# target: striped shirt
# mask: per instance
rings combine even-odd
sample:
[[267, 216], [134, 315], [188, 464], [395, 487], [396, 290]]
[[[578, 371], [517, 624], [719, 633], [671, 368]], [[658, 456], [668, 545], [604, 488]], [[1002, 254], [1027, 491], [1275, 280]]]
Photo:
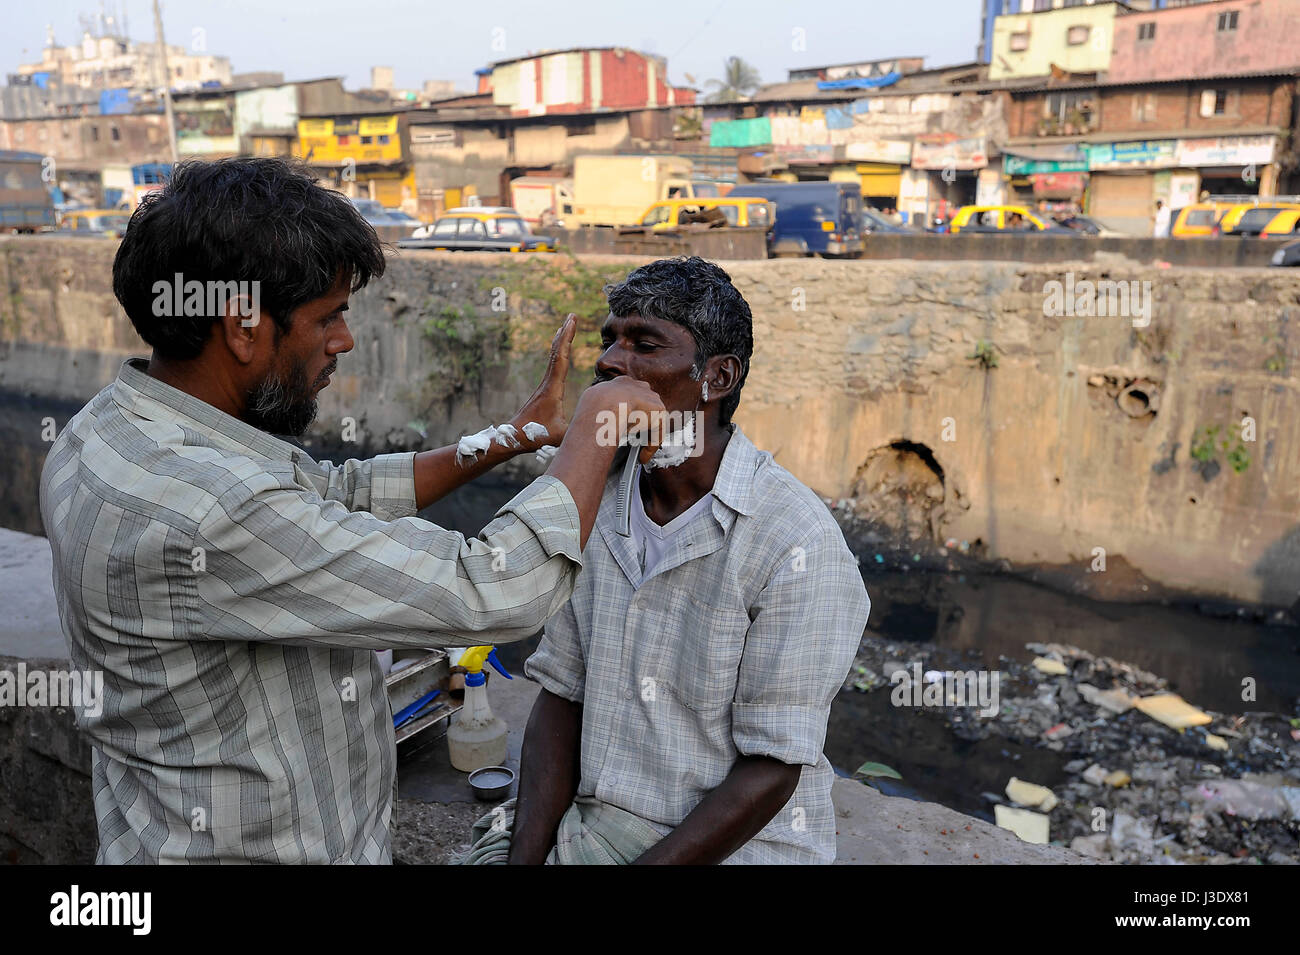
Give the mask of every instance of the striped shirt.
[[583, 704], [579, 796], [591, 796], [640, 816], [666, 835], [726, 778], [740, 755], [768, 757], [803, 768], [793, 797], [756, 836], [729, 857], [727, 863], [830, 863], [835, 857], [835, 825], [831, 794], [833, 771], [823, 752], [830, 707], [850, 668], [866, 624], [870, 605], [858, 565], [824, 503], [734, 426], [715, 481], [706, 518], [692, 521], [673, 539], [663, 559], [643, 580], [633, 543], [614, 530], [618, 471], [607, 484], [594, 530], [583, 553], [585, 566], [569, 603], [549, 622], [538, 650], [526, 663], [526, 673], [555, 695]]
[[41, 480], [41, 512], [54, 557], [54, 587], [74, 666], [104, 672], [103, 713], [76, 717], [92, 746], [92, 783], [100, 840], [97, 862], [247, 862], [388, 863], [395, 748], [390, 705], [373, 649], [507, 642], [533, 634], [568, 597], [581, 564], [579, 515], [567, 487], [545, 475], [516, 496], [474, 540], [417, 518], [412, 453], [381, 455], [367, 461], [316, 462], [306, 453], [149, 376], [135, 359], [64, 427], [47, 456]]

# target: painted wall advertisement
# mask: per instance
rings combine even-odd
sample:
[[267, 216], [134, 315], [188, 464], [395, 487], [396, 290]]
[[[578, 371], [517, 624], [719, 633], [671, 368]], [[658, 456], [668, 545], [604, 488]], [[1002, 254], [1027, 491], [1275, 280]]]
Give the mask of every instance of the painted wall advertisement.
[[971, 170], [985, 168], [988, 164], [986, 141], [984, 137], [960, 139], [943, 135], [918, 136], [912, 150], [912, 167], [920, 169], [942, 169]]

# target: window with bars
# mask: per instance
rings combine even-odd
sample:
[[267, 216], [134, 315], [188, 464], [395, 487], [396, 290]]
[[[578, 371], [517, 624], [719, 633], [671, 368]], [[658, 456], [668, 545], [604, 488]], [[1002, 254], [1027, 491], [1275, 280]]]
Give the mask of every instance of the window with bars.
[[1218, 14], [1217, 27], [1218, 32], [1236, 31], [1238, 23], [1238, 11], [1231, 11]]
[[1138, 25], [1137, 38], [1138, 41], [1148, 41], [1153, 40], [1156, 32], [1156, 25], [1153, 21], [1149, 23], [1142, 23]]

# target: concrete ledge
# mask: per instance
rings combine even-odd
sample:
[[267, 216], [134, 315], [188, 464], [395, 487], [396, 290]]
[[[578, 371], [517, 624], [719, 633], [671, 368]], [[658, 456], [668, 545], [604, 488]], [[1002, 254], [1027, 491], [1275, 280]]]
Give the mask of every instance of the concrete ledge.
[[[12, 863], [83, 864], [93, 861], [97, 843], [90, 778], [90, 749], [75, 727], [73, 713], [64, 707], [0, 707], [0, 860]], [[1059, 847], [1027, 845], [1008, 832], [939, 805], [885, 796], [858, 782], [842, 778], [835, 781], [832, 796], [837, 813], [837, 864], [1058, 864], [1089, 861]], [[0, 618], [0, 670], [67, 667], [68, 661], [52, 589], [49, 543], [44, 539], [0, 529], [0, 567], [5, 571], [0, 593], [11, 612]], [[405, 833], [395, 812], [394, 853], [407, 843], [431, 845], [440, 855], [435, 859], [415, 848], [404, 861], [439, 862], [446, 850], [467, 839], [469, 826], [490, 805], [464, 806], [473, 799], [463, 778], [447, 763], [445, 742], [433, 741], [425, 757], [399, 761], [398, 793], [408, 805], [446, 808], [446, 813], [409, 813], [411, 822], [463, 827], [464, 832]], [[512, 681], [492, 680], [492, 706], [510, 724], [510, 764], [517, 767], [523, 734], [539, 685], [520, 676]]]

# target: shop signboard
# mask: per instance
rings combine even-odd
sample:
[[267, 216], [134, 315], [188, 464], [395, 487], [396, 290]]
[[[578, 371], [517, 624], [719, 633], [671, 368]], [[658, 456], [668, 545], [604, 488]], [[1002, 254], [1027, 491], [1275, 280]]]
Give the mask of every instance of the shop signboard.
[[1087, 154], [1089, 170], [1108, 169], [1164, 168], [1172, 167], [1179, 164], [1176, 157], [1176, 140], [1086, 144], [1084, 148]]

